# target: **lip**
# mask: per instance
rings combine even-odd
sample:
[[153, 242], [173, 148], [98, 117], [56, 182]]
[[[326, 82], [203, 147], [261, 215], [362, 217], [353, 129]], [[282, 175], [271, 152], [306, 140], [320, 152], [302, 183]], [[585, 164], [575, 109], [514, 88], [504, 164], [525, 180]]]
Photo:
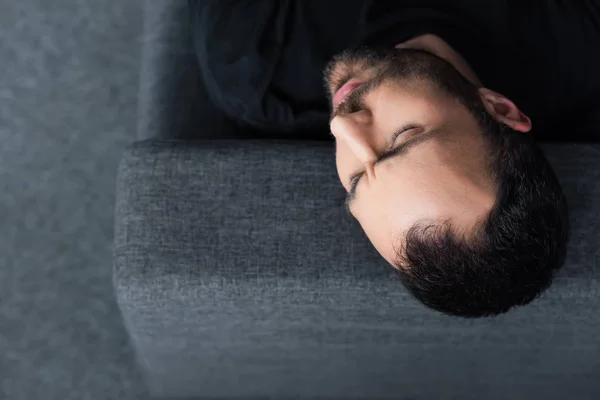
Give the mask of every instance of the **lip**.
[[335, 94], [333, 98], [333, 103], [334, 107], [337, 107], [351, 92], [363, 84], [361, 82], [352, 78], [351, 80], [344, 84]]

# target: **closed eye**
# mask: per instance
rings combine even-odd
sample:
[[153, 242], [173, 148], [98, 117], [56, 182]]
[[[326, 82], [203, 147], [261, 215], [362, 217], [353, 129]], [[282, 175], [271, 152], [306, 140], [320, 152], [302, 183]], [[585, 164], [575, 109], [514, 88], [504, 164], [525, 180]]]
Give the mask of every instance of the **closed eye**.
[[[393, 147], [398, 137], [409, 130], [421, 128], [422, 126], [415, 124], [409, 124], [402, 127], [394, 132], [390, 141], [391, 145], [390, 147]], [[355, 191], [360, 179], [364, 174], [366, 172], [362, 171], [352, 175], [350, 179], [350, 188], [349, 193], [354, 196]]]
[[396, 139], [402, 134], [410, 130], [415, 129], [421, 128], [421, 126], [416, 124], [409, 124], [401, 128], [394, 133], [390, 142], [391, 144], [390, 148], [391, 147], [395, 144]]
[[[379, 155], [372, 165], [374, 167], [393, 158], [399, 157], [406, 154], [410, 149], [432, 140], [441, 134], [443, 134], [443, 130], [439, 128], [428, 130], [421, 126], [416, 127], [418, 134], [411, 135], [412, 137], [402, 141], [396, 145], [392, 144], [390, 149]], [[365, 174], [364, 170], [350, 177], [351, 188], [346, 197], [345, 204], [346, 211], [351, 214], [350, 206], [356, 196], [357, 186], [361, 177]], [[393, 134], [392, 137], [397, 137], [398, 135]], [[414, 127], [405, 130], [416, 129]]]

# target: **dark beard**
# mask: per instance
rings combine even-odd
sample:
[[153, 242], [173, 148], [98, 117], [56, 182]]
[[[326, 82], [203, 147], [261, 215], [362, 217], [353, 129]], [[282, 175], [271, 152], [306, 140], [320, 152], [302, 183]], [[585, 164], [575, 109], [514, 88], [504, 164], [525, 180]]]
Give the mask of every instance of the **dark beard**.
[[407, 84], [412, 83], [433, 84], [458, 100], [470, 110], [480, 112], [481, 103], [477, 91], [477, 86], [468, 81], [452, 64], [431, 52], [419, 49], [405, 49], [374, 47], [362, 47], [357, 49], [347, 50], [335, 56], [327, 65], [324, 71], [324, 82], [329, 101], [332, 105], [332, 97], [341, 86], [350, 79], [366, 71], [369, 73], [370, 79], [351, 93], [336, 109], [332, 111], [330, 120], [336, 116], [358, 111], [363, 108], [363, 101], [366, 95], [383, 83], [391, 81], [400, 82]]

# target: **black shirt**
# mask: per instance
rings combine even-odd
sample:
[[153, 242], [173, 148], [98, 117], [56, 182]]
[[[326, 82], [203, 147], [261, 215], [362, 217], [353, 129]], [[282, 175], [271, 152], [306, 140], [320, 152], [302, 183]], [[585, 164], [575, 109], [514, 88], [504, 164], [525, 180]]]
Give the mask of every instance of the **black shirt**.
[[430, 33], [440, 36], [465, 58], [485, 86], [506, 96], [532, 119], [535, 133], [540, 140], [600, 140], [600, 0], [486, 0], [342, 0], [212, 0], [207, 1], [190, 1], [195, 50], [208, 91], [218, 107], [228, 116], [248, 125], [268, 131], [295, 132], [322, 130], [327, 136], [330, 107], [327, 101], [322, 72], [331, 57], [345, 49], [366, 45], [393, 46], [419, 35]]

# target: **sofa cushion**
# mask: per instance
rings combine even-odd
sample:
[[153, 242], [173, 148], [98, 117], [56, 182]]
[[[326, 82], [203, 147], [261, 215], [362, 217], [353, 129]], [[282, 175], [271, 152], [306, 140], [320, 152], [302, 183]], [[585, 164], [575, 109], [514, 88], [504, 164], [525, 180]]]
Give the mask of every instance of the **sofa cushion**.
[[304, 141], [204, 140], [194, 142], [148, 141], [134, 144], [123, 157], [118, 176], [114, 276], [116, 293], [123, 315], [152, 391], [156, 394], [187, 396], [244, 396], [366, 398], [554, 399], [581, 398], [600, 392], [600, 357], [598, 304], [600, 300], [600, 277], [598, 239], [600, 232], [600, 145], [543, 145], [544, 150], [555, 167], [570, 203], [572, 232], [566, 263], [551, 288], [534, 302], [494, 318], [469, 320], [441, 315], [412, 299], [388, 264], [374, 249], [356, 221], [342, 209], [345, 193], [335, 171], [334, 147], [329, 143]]

